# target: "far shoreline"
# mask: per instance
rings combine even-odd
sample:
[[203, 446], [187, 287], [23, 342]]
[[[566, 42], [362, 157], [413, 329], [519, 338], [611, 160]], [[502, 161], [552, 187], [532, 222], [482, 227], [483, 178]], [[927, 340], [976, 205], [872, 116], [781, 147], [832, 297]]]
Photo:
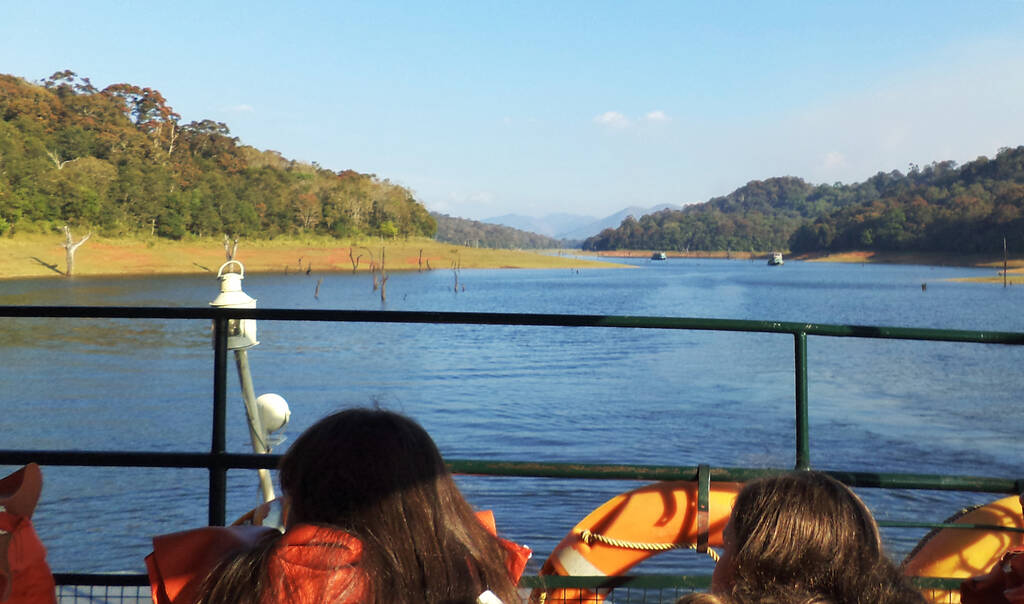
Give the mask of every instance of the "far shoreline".
[[[950, 266], [974, 268], [992, 268], [995, 272], [994, 276], [951, 279], [949, 281], [984, 283], [1003, 283], [1003, 259], [998, 256], [977, 254], [969, 255], [946, 254], [923, 252], [897, 252], [847, 251], [834, 253], [813, 253], [785, 256], [785, 260], [794, 260], [808, 262], [882, 264], [897, 264], [931, 266]], [[665, 251], [667, 258], [700, 259], [727, 259], [761, 261], [767, 262], [768, 252], [699, 251], [689, 252]], [[1024, 284], [1024, 258], [1006, 258], [1007, 273], [1006, 280], [1007, 284]], [[595, 256], [613, 258], [648, 258], [659, 250], [616, 250], [590, 253]]]
[[[326, 238], [282, 238], [267, 240], [239, 240], [236, 257], [249, 273], [318, 273], [368, 272], [371, 262], [379, 265], [383, 251], [385, 272], [476, 269], [548, 269], [631, 268], [628, 264], [614, 263], [615, 258], [649, 259], [657, 250], [619, 250], [598, 252], [575, 250], [507, 250], [459, 246], [423, 238], [338, 240]], [[76, 252], [74, 276], [93, 277], [202, 274], [215, 274], [226, 258], [222, 239], [209, 238], [175, 241], [157, 238], [106, 238], [93, 236]], [[65, 254], [60, 235], [23, 234], [0, 238], [0, 280], [64, 277]], [[786, 256], [787, 260], [815, 262], [977, 267], [994, 269], [993, 276], [955, 280], [962, 281], [1002, 283], [1003, 258], [979, 255], [850, 251], [841, 253]], [[690, 252], [665, 251], [667, 258], [767, 261], [768, 252]], [[1007, 259], [1007, 284], [1024, 284], [1024, 258]]]
[[[323, 238], [282, 238], [270, 240], [239, 239], [235, 257], [249, 274], [316, 274], [369, 272], [371, 265], [383, 266], [385, 273], [472, 269], [548, 269], [631, 268], [625, 264], [580, 257], [573, 251], [498, 250], [453, 245], [423, 238], [338, 240]], [[79, 247], [75, 255], [73, 277], [109, 277], [124, 276], [216, 274], [227, 257], [223, 240], [211, 238], [178, 241], [156, 238], [108, 238], [93, 236]], [[60, 235], [27, 234], [0, 238], [0, 280], [47, 278], [65, 278], [66, 256]]]

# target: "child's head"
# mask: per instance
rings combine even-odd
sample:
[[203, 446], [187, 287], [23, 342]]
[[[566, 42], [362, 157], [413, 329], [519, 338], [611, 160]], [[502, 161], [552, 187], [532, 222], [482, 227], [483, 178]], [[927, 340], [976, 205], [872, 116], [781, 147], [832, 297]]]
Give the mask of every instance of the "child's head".
[[828, 597], [854, 588], [852, 584], [872, 574], [879, 560], [883, 559], [878, 528], [869, 510], [850, 489], [838, 481], [820, 472], [800, 471], [753, 481], [744, 486], [737, 498], [724, 535], [725, 552], [714, 573], [713, 589], [716, 593], [737, 594], [750, 590], [767, 594], [779, 589], [795, 589]]
[[708, 593], [694, 593], [685, 595], [678, 599], [676, 604], [833, 604], [832, 600], [816, 595], [810, 595], [804, 592], [795, 590], [787, 590], [776, 594], [767, 596], [756, 595], [756, 599], [745, 600], [731, 599]]
[[359, 532], [366, 522], [374, 522], [384, 512], [395, 512], [402, 516], [426, 516], [442, 505], [449, 505], [453, 498], [461, 498], [434, 442], [424, 429], [406, 416], [379, 409], [354, 408], [337, 412], [324, 418], [303, 432], [284, 455], [279, 468], [279, 478], [283, 490], [290, 500], [289, 522], [328, 524]]
[[296, 439], [279, 464], [279, 478], [283, 490], [290, 502], [288, 526], [304, 523], [335, 527], [353, 535], [363, 544], [363, 558], [359, 566], [368, 576], [377, 603], [398, 592], [425, 601], [471, 601], [488, 588], [507, 601], [516, 597], [515, 585], [505, 565], [505, 550], [479, 521], [455, 483], [430, 435], [418, 424], [405, 416], [387, 410], [358, 408], [339, 411], [317, 422]]

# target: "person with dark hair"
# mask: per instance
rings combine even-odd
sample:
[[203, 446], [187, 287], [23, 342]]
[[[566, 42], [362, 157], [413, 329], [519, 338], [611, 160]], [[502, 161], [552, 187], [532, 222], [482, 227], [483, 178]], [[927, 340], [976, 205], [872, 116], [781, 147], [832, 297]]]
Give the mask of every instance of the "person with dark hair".
[[[815, 595], [811, 595], [798, 590], [787, 590], [768, 596], [760, 597], [755, 601], [759, 604], [832, 604], [831, 600]], [[678, 598], [676, 604], [730, 604], [734, 601], [709, 593], [691, 593]]]
[[697, 592], [681, 596], [676, 602], [676, 604], [726, 604], [719, 597], [709, 593], [703, 593]]
[[877, 524], [865, 504], [845, 485], [821, 472], [799, 471], [748, 482], [738, 495], [724, 533], [724, 553], [714, 569], [711, 591], [729, 604], [812, 601], [836, 604], [915, 604], [924, 602], [923, 597], [884, 554]]
[[484, 525], [459, 491], [433, 440], [419, 424], [397, 413], [375, 409], [347, 409], [324, 418], [302, 433], [283, 457], [278, 470], [286, 508], [286, 532], [270, 531], [254, 545], [220, 563], [198, 590], [201, 604], [336, 603], [472, 603], [495, 596], [509, 604], [519, 601], [516, 584], [529, 551], [497, 537]]

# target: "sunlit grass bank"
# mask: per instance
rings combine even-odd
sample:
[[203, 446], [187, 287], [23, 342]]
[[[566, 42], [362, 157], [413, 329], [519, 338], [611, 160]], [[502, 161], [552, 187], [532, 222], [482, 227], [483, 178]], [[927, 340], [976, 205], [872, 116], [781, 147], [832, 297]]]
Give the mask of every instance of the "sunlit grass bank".
[[[273, 240], [239, 240], [236, 257], [249, 272], [306, 272], [368, 271], [372, 262], [378, 265], [383, 261], [385, 271], [432, 270], [450, 270], [456, 266], [464, 269], [481, 268], [562, 268], [575, 269], [623, 266], [608, 262], [573, 257], [570, 252], [539, 252], [472, 248], [441, 243], [426, 238], [385, 240], [378, 239], [354, 240], [277, 238]], [[177, 242], [164, 239], [108, 239], [92, 236], [75, 253], [74, 274], [79, 276], [214, 273], [226, 259], [222, 239], [195, 239]], [[22, 235], [0, 239], [0, 278], [45, 277], [62, 277], [66, 269], [65, 252], [60, 235]]]
[[[382, 259], [386, 271], [439, 270], [484, 268], [575, 269], [622, 267], [613, 258], [649, 258], [653, 251], [631, 250], [585, 253], [574, 250], [521, 251], [463, 247], [423, 238], [383, 240], [377, 238], [358, 240], [338, 240], [327, 238], [282, 238], [270, 240], [239, 240], [236, 257], [251, 272], [306, 272], [368, 271], [371, 263], [380, 264]], [[225, 260], [223, 241], [215, 238], [178, 241], [157, 238], [137, 239], [110, 239], [93, 236], [76, 252], [74, 273], [81, 276], [214, 273]], [[0, 238], [0, 278], [63, 277], [66, 267], [62, 236], [32, 234]], [[882, 263], [990, 267], [993, 275], [961, 280], [966, 281], [1002, 283], [1002, 259], [990, 256], [964, 256], [945, 254], [855, 252], [825, 255], [809, 255], [787, 258], [813, 262]], [[729, 258], [739, 260], [764, 261], [768, 253], [732, 252], [671, 252], [666, 252], [669, 258]], [[1008, 284], [1024, 284], [1024, 258], [1008, 259]]]
[[[894, 252], [871, 252], [856, 251], [845, 253], [806, 257], [807, 261], [827, 262], [912, 264], [936, 266], [958, 266], [988, 268], [992, 269], [992, 276], [950, 279], [952, 281], [994, 283], [1003, 284], [1003, 259], [989, 255], [963, 255], [930, 253]], [[1006, 262], [1007, 269], [1006, 284], [1024, 284], [1024, 258], [1008, 258]]]
[[[990, 255], [965, 255], [912, 252], [888, 252], [850, 251], [841, 253], [825, 254], [807, 254], [795, 256], [786, 256], [786, 260], [798, 260], [810, 262], [854, 263], [877, 264], [912, 264], [934, 266], [955, 266], [992, 268], [992, 276], [955, 279], [951, 281], [1003, 283], [1003, 258]], [[711, 258], [762, 261], [767, 261], [768, 252], [707, 251], [681, 252], [666, 251], [667, 258]], [[1024, 284], [1024, 258], [1008, 258], [1007, 263], [1007, 284]], [[612, 258], [616, 257], [649, 258], [655, 250], [618, 250], [603, 252], [593, 252], [593, 255]]]

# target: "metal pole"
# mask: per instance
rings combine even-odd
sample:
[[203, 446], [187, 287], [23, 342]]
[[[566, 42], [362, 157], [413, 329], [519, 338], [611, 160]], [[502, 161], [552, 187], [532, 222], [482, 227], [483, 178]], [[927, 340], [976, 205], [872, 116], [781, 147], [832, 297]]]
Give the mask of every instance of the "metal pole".
[[807, 371], [807, 336], [806, 332], [801, 331], [794, 334], [795, 344], [795, 382], [796, 454], [796, 469], [801, 470], [810, 469], [808, 402]]
[[[234, 351], [246, 412], [253, 451], [258, 454], [265, 454], [270, 452], [270, 448], [267, 443], [267, 434], [262, 425], [262, 421], [258, 411], [246, 350], [242, 349]], [[258, 472], [261, 492], [265, 503], [273, 500], [275, 496], [269, 470], [259, 468]]]
[[[226, 453], [226, 431], [227, 347], [228, 322], [226, 318], [218, 318], [213, 321], [214, 333], [214, 380], [211, 455], [220, 457]], [[223, 526], [226, 522], [226, 498], [227, 470], [218, 458], [209, 467], [208, 524], [212, 526]]]

